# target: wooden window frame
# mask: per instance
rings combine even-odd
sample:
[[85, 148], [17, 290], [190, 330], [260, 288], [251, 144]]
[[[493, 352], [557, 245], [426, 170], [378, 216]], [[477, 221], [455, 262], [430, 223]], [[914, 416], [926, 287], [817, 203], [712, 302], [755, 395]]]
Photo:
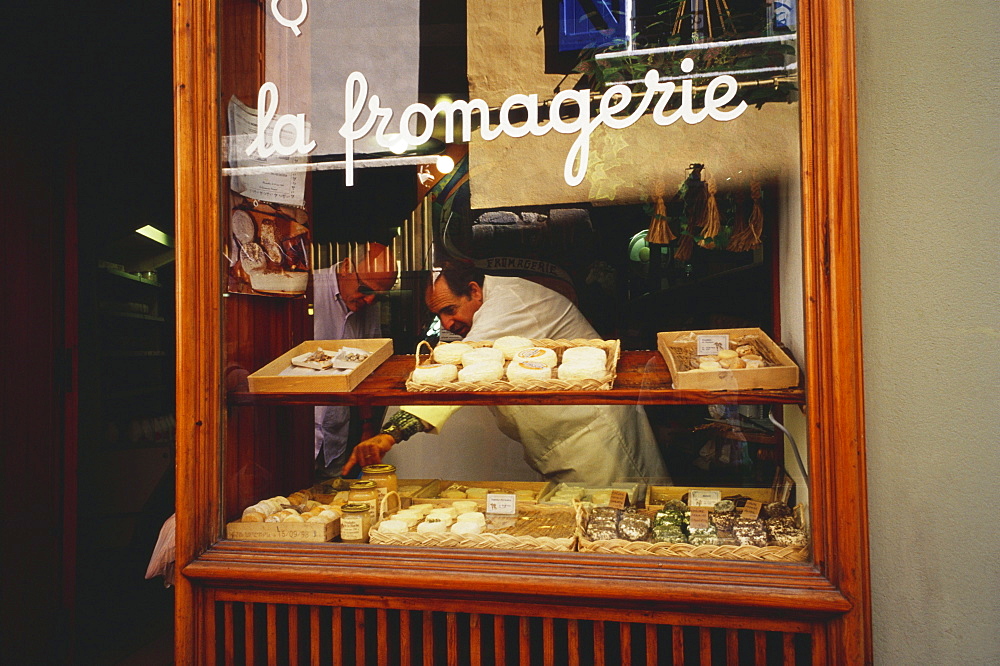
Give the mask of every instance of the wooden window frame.
[[180, 663], [193, 661], [204, 626], [206, 589], [243, 586], [294, 591], [351, 589], [371, 594], [427, 595], [429, 574], [438, 573], [436, 592], [446, 590], [453, 600], [490, 594], [501, 600], [575, 600], [580, 604], [621, 605], [673, 612], [750, 614], [822, 621], [828, 626], [824, 650], [830, 663], [859, 663], [871, 660], [871, 644], [861, 340], [853, 9], [851, 2], [801, 2], [799, 6], [803, 242], [809, 458], [812, 463], [813, 562], [800, 565], [614, 558], [576, 553], [570, 557], [540, 553], [437, 551], [368, 547], [360, 559], [355, 552], [331, 546], [248, 544], [219, 540], [223, 531], [221, 443], [227, 414], [222, 376], [222, 299], [218, 109], [217, 3], [213, 0], [177, 0], [174, 10], [176, 234], [177, 242], [177, 609], [177, 657]]

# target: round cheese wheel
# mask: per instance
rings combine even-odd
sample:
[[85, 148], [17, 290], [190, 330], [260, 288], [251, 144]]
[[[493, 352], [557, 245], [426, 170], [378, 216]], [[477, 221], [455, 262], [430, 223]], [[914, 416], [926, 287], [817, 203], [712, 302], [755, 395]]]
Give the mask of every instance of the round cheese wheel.
[[503, 336], [493, 341], [493, 347], [502, 351], [506, 360], [511, 360], [517, 351], [533, 346], [532, 340], [519, 336]]
[[513, 383], [522, 383], [537, 380], [551, 379], [551, 368], [543, 363], [528, 361], [523, 362], [511, 362], [507, 369], [507, 379]]
[[516, 352], [511, 362], [523, 362], [527, 361], [543, 363], [550, 368], [554, 367], [558, 364], [557, 356], [554, 350], [548, 348], [534, 347], [530, 347]]
[[607, 362], [607, 354], [605, 350], [601, 348], [592, 346], [569, 347], [562, 352], [561, 363], [573, 363], [580, 362], [595, 363], [602, 366], [606, 366]]
[[425, 364], [415, 368], [412, 374], [412, 381], [416, 383], [426, 384], [443, 383], [454, 381], [457, 377], [457, 367], [452, 364]]
[[592, 361], [578, 360], [576, 361], [564, 362], [559, 366], [557, 371], [559, 379], [572, 381], [589, 379], [598, 380], [603, 380], [607, 374], [606, 366]]
[[463, 366], [468, 366], [483, 362], [503, 365], [505, 359], [504, 354], [502, 350], [492, 347], [479, 347], [471, 349], [463, 354], [461, 358], [461, 362]]
[[472, 345], [462, 342], [455, 342], [451, 343], [442, 343], [437, 345], [433, 350], [432, 357], [435, 362], [441, 364], [451, 364], [456, 365], [460, 363], [463, 355], [473, 349]]
[[504, 374], [504, 367], [502, 363], [488, 362], [478, 362], [469, 365], [465, 365], [462, 369], [458, 371], [458, 380], [465, 382], [488, 382], [497, 381], [503, 378]]

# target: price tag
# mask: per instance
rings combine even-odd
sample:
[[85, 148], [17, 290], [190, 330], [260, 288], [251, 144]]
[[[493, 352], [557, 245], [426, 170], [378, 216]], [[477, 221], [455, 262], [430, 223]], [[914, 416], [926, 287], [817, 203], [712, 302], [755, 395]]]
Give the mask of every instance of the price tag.
[[762, 507], [762, 503], [758, 501], [748, 500], [742, 509], [740, 514], [741, 518], [756, 519], [758, 518]]
[[689, 491], [688, 503], [690, 507], [714, 507], [721, 499], [721, 491], [715, 490], [695, 490], [693, 489]]
[[729, 334], [712, 334], [710, 335], [700, 335], [696, 336], [697, 353], [699, 356], [706, 355], [714, 355], [723, 349], [729, 349]]
[[516, 499], [516, 495], [507, 493], [488, 493], [486, 496], [486, 513], [501, 515], [517, 515]]
[[624, 490], [612, 490], [611, 493], [608, 505], [612, 508], [618, 509], [620, 510], [626, 508], [628, 501], [628, 493]]
[[707, 506], [692, 506], [690, 509], [690, 514], [689, 527], [696, 529], [707, 529], [710, 525], [709, 513], [711, 509]]

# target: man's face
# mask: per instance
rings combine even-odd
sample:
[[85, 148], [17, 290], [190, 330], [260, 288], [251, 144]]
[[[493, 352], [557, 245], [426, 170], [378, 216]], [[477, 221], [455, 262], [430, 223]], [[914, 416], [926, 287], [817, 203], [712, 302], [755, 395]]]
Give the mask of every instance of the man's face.
[[474, 315], [483, 304], [483, 295], [480, 286], [474, 282], [470, 284], [471, 296], [457, 296], [452, 293], [445, 279], [438, 279], [428, 291], [427, 296], [427, 304], [429, 309], [438, 316], [443, 327], [455, 334], [464, 337], [471, 328]]
[[341, 298], [348, 309], [352, 312], [357, 312], [374, 302], [379, 294], [389, 291], [396, 282], [396, 272], [385, 272], [375, 261], [363, 260], [356, 266], [350, 259], [346, 259], [341, 265], [338, 271], [338, 284]]

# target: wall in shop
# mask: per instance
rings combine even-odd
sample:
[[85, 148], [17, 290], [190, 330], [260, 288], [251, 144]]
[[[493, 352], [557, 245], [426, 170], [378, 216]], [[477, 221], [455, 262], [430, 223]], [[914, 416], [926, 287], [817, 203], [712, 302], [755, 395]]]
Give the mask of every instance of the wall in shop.
[[1000, 664], [1000, 643], [996, 631], [1000, 608], [1000, 532], [996, 529], [998, 412], [1000, 317], [997, 207], [994, 196], [1000, 174], [1000, 141], [997, 127], [1000, 15], [994, 0], [969, 0], [945, 4], [921, 0], [891, 3], [856, 0], [865, 380], [875, 658], [879, 664]]

